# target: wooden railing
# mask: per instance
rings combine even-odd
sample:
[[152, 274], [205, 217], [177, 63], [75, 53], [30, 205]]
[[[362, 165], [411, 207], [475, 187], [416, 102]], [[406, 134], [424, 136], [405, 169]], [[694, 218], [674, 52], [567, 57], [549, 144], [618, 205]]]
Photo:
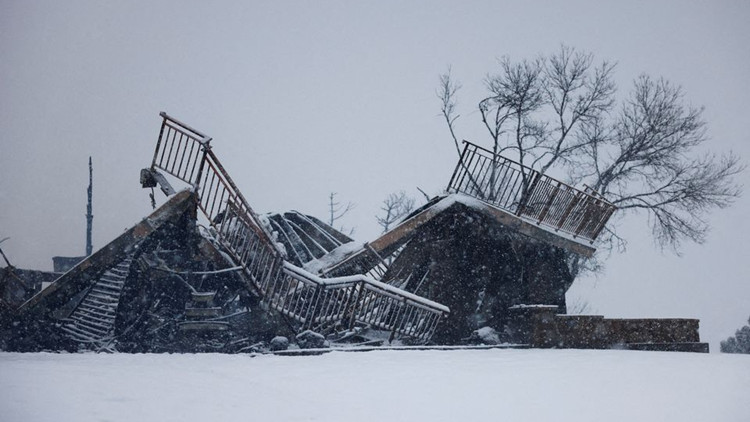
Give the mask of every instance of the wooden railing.
[[599, 193], [581, 191], [551, 177], [471, 143], [464, 141], [465, 145], [458, 163], [448, 186], [449, 192], [466, 194], [480, 199], [517, 216], [571, 235], [585, 239], [593, 243], [617, 208], [607, 201]]
[[423, 342], [429, 341], [441, 319], [450, 312], [447, 307], [377, 281], [363, 275], [328, 278], [321, 278], [287, 262], [266, 228], [220, 163], [210, 147], [210, 138], [162, 112], [163, 121], [152, 164], [152, 170], [158, 168], [191, 185], [198, 195], [200, 208], [217, 234], [217, 239], [244, 271], [256, 291], [269, 306], [299, 323], [299, 328], [323, 331], [348, 324], [350, 329], [356, 321], [381, 329], [411, 337]]

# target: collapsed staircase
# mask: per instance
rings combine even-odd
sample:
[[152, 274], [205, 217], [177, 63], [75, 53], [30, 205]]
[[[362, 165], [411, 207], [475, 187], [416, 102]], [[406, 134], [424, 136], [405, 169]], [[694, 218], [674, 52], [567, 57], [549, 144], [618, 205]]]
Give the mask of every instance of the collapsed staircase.
[[86, 293], [82, 300], [68, 318], [64, 319], [61, 328], [69, 338], [77, 342], [98, 347], [106, 346], [113, 336], [115, 321], [121, 293], [130, 270], [130, 266], [132, 262], [132, 256], [128, 256], [116, 265], [108, 269], [98, 278], [96, 282]]
[[296, 321], [298, 331], [311, 330], [322, 332], [350, 328], [359, 323], [390, 332], [392, 337], [396, 335], [409, 337], [418, 342], [429, 342], [439, 323], [450, 311], [445, 306], [386, 284], [361, 274], [322, 278], [287, 261], [284, 250], [273, 239], [270, 228], [261, 221], [222, 166], [210, 147], [211, 138], [162, 112], [163, 120], [151, 167], [141, 171], [142, 187], [160, 187], [168, 196], [175, 192], [157, 168], [191, 185], [198, 198], [198, 207], [215, 231], [217, 241], [236, 264], [242, 266], [249, 288], [257, 294], [267, 306]]
[[[591, 246], [617, 207], [591, 190], [582, 191], [471, 143], [466, 144], [447, 191], [456, 195], [435, 199], [414, 213], [402, 223], [376, 240], [341, 256], [333, 252], [322, 258], [331, 262], [317, 269], [319, 276], [291, 263], [321, 258], [304, 240], [295, 235], [294, 225], [310, 224], [293, 216], [280, 220], [261, 221], [220, 163], [210, 146], [211, 138], [162, 112], [163, 121], [150, 168], [141, 171], [142, 187], [160, 187], [167, 196], [175, 192], [159, 169], [190, 185], [198, 197], [198, 207], [215, 231], [217, 241], [243, 270], [250, 288], [270, 307], [297, 322], [299, 330], [327, 331], [361, 323], [423, 342], [429, 341], [441, 319], [449, 314], [448, 307], [379, 281], [390, 263], [418, 229], [463, 195], [473, 204], [477, 203], [500, 222], [524, 234], [589, 258], [595, 250]], [[272, 225], [294, 246], [291, 257], [273, 240]]]

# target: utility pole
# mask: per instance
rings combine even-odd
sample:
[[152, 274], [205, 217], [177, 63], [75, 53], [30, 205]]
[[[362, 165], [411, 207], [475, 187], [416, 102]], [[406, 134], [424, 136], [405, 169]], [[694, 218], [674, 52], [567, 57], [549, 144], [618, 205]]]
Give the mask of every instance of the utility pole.
[[86, 243], [86, 256], [90, 256], [92, 253], [92, 223], [93, 219], [92, 210], [92, 189], [93, 179], [92, 160], [90, 155], [89, 160], [89, 185], [87, 191], [88, 198], [86, 220], [87, 220]]

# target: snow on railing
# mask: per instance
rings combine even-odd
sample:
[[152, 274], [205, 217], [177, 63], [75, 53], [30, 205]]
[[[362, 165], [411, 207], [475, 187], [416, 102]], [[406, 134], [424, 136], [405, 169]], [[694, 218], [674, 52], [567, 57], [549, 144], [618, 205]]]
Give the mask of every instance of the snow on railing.
[[361, 275], [335, 278], [321, 278], [285, 261], [283, 252], [278, 248], [271, 235], [227, 173], [211, 149], [210, 138], [162, 112], [163, 121], [152, 164], [152, 170], [158, 168], [191, 185], [199, 198], [199, 207], [217, 233], [219, 242], [227, 249], [234, 260], [243, 267], [251, 282], [269, 306], [300, 323], [302, 329], [325, 330], [348, 322], [351, 327], [357, 321], [397, 334], [406, 335], [427, 343], [432, 336], [439, 322], [449, 311], [447, 307]]
[[328, 327], [349, 323], [349, 329], [357, 321], [377, 328], [412, 337], [424, 342], [429, 341], [442, 318], [450, 312], [445, 306], [362, 275], [322, 278], [292, 264], [272, 254], [255, 230], [251, 230], [247, 220], [237, 213], [237, 208], [230, 206], [224, 219], [216, 227], [223, 242], [256, 283], [256, 288], [263, 293], [264, 300], [269, 306], [301, 323], [301, 329], [324, 330]]
[[525, 219], [547, 226], [571, 235], [583, 238], [593, 243], [617, 208], [598, 193], [590, 190], [588, 192], [579, 190], [549, 176], [469, 142], [464, 141], [464, 149], [448, 186], [448, 192], [462, 193], [475, 197]]

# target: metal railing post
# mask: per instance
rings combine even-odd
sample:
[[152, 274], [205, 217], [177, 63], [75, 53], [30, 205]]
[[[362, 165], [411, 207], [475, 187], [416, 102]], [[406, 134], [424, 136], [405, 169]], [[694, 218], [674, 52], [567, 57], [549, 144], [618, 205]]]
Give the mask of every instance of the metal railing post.
[[522, 218], [530, 219], [538, 225], [543, 224], [572, 235], [576, 237], [580, 236], [592, 241], [599, 235], [617, 207], [605, 199], [601, 194], [586, 187], [586, 191], [582, 191], [522, 164], [501, 156], [467, 141], [463, 141], [465, 145], [448, 185], [447, 192], [468, 194]]
[[152, 158], [151, 170], [154, 170], [154, 168], [159, 151], [162, 141], [162, 139], [167, 120], [167, 115], [163, 112], [161, 112], [160, 115], [163, 119], [156, 147], [154, 153], [153, 160]]
[[450, 191], [452, 188], [457, 191], [457, 187], [454, 187], [454, 182], [458, 174], [459, 170], [462, 166], [469, 147], [469, 143], [464, 140], [464, 147], [460, 156], [459, 161], [456, 166], [449, 182], [447, 190]]
[[202, 151], [203, 151], [197, 174], [195, 180], [192, 184], [195, 192], [197, 192], [204, 169], [206, 160], [207, 160], [208, 150], [210, 149], [210, 145], [202, 145]]

